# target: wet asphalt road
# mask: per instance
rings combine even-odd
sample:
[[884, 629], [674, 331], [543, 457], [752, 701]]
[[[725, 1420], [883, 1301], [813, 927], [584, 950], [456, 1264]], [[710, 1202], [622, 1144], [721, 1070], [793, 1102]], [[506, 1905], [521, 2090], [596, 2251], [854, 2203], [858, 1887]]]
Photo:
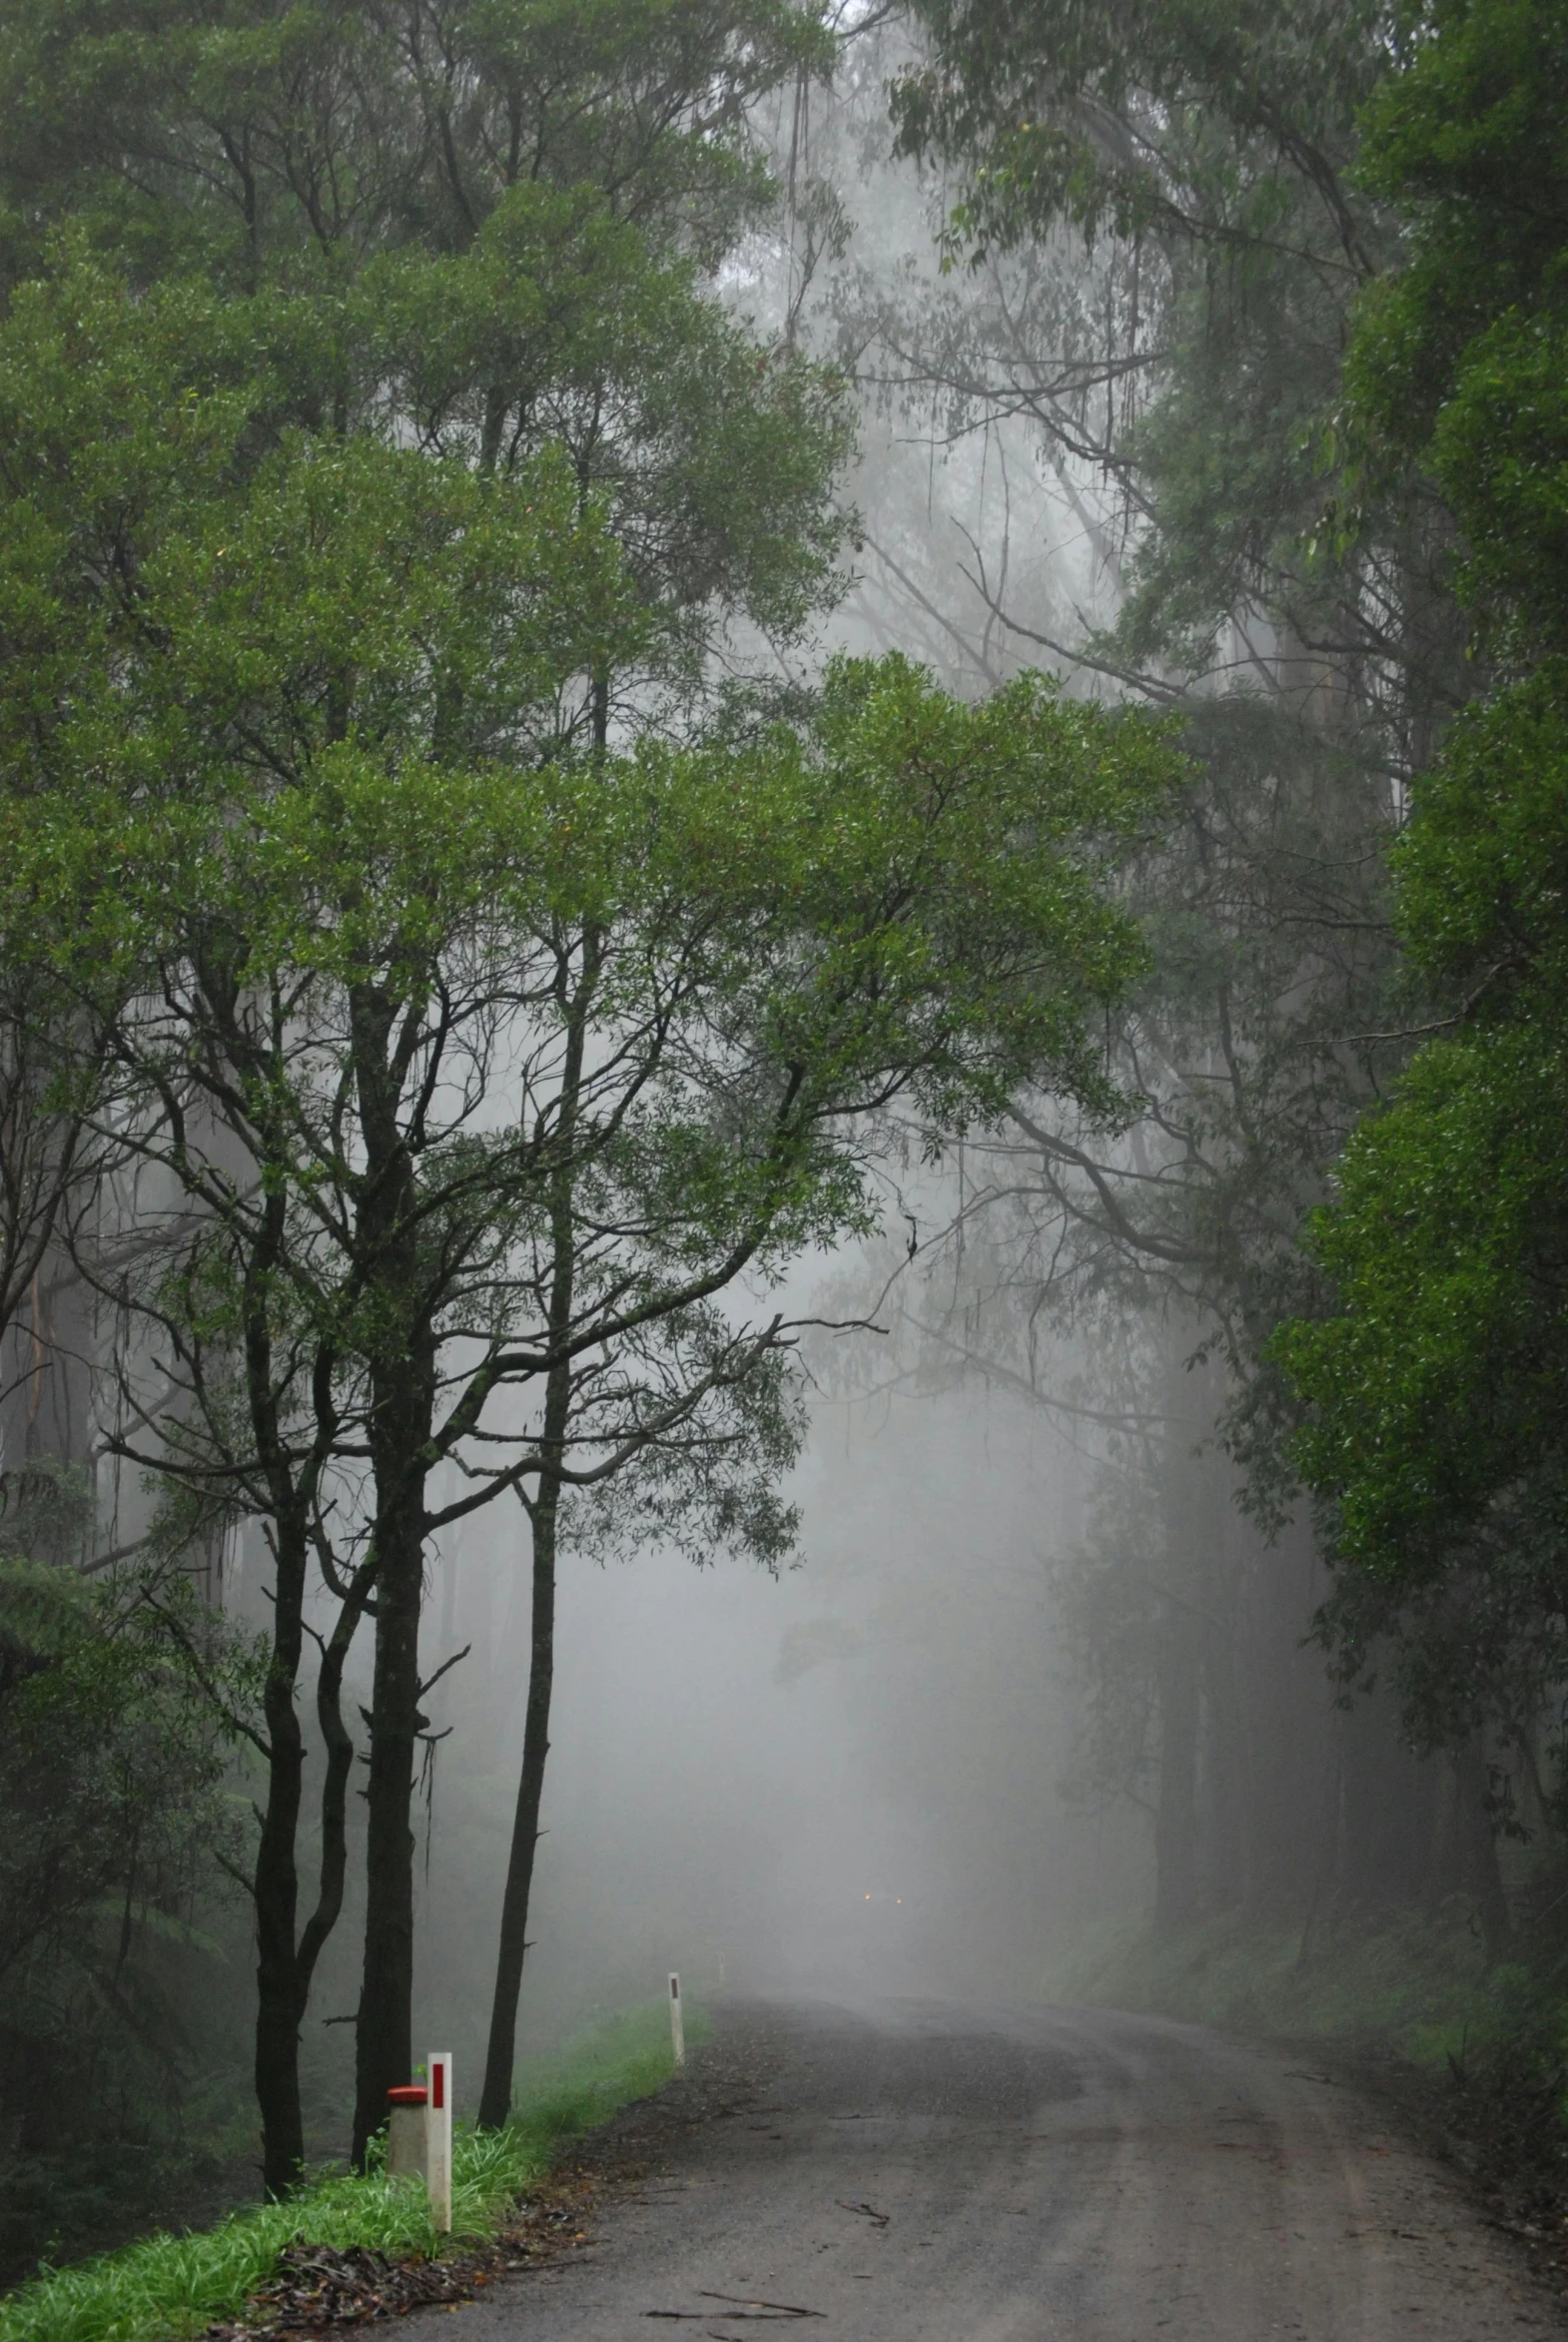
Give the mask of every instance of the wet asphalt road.
[[1446, 2172], [1386, 2129], [1374, 2107], [1297, 2056], [1260, 2050], [1194, 2027], [1093, 2009], [994, 2010], [906, 1999], [851, 2008], [825, 2003], [731, 2009], [722, 2016], [708, 2076], [692, 2084], [701, 2115], [673, 2128], [643, 2114], [647, 2177], [606, 2200], [578, 2257], [498, 2285], [482, 2302], [414, 2317], [411, 2328], [458, 2316], [466, 2342], [652, 2342], [659, 2334], [754, 2342], [764, 2322], [846, 2342], [1245, 2342], [1279, 2334], [1321, 2342], [1470, 2342], [1567, 2331], [1560, 2310]]

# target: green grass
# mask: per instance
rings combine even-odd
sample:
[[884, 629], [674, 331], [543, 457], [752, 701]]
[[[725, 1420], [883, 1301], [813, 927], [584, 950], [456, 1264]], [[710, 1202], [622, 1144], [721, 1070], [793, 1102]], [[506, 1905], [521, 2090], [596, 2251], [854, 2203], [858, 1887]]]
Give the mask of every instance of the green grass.
[[1380, 2039], [1418, 2062], [1438, 2062], [1460, 2039], [1495, 2026], [1514, 1987], [1509, 1971], [1487, 1971], [1484, 1952], [1463, 1898], [1432, 1915], [1407, 1909], [1355, 1918], [1315, 1930], [1308, 1957], [1300, 1959], [1302, 1927], [1272, 1928], [1230, 1914], [1163, 1939], [1142, 1919], [1107, 1923], [1087, 1936], [1041, 1981], [1046, 1996], [1116, 2005], [1277, 2035]]
[[[45, 2271], [0, 2301], [0, 2342], [175, 2342], [217, 2319], [233, 2318], [274, 2271], [280, 2251], [293, 2242], [430, 2255], [487, 2237], [502, 2222], [509, 2208], [546, 2174], [561, 2145], [607, 2119], [616, 2108], [661, 2087], [673, 2074], [666, 2003], [662, 1999], [589, 2027], [569, 2040], [556, 2058], [532, 2061], [519, 2075], [512, 2122], [503, 2133], [481, 2133], [459, 2125], [453, 2143], [452, 2238], [440, 2240], [432, 2227], [422, 2182], [329, 2170], [289, 2201], [231, 2215], [211, 2229], [178, 2235], [164, 2233], [69, 2267]], [[687, 2003], [687, 2039], [701, 2039], [705, 2026]]]
[[1316, 1931], [1303, 1960], [1300, 1927], [1270, 1928], [1230, 1915], [1161, 1939], [1145, 1920], [1106, 1924], [1083, 1939], [1040, 1981], [1046, 1995], [1204, 2021], [1281, 2039], [1338, 2043], [1361, 2058], [1392, 2051], [1425, 2077], [1419, 2087], [1429, 2108], [1437, 2105], [1460, 2158], [1492, 2188], [1520, 2190], [1519, 2205], [1536, 2205], [1543, 2189], [1568, 2206], [1568, 1947], [1536, 1930], [1521, 1937], [1515, 1959], [1488, 1968], [1469, 1902], [1457, 1896], [1436, 1912], [1402, 1909], [1344, 1914]]

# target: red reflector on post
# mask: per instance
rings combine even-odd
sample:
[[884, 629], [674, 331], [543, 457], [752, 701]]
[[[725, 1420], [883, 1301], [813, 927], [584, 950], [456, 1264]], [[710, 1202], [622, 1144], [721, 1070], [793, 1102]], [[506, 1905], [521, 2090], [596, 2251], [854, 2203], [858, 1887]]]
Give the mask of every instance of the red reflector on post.
[[439, 2060], [433, 2063], [431, 2077], [432, 2087], [431, 2104], [437, 2110], [444, 2108], [445, 2063]]
[[422, 2106], [426, 2104], [427, 2094], [424, 2085], [398, 2085], [389, 2089], [387, 2093], [389, 2104], [396, 2106]]

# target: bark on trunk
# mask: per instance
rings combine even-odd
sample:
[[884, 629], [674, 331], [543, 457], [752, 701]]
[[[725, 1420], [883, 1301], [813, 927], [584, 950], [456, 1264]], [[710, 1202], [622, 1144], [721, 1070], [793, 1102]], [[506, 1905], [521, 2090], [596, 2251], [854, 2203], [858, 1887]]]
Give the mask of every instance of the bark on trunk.
[[[516, 2015], [527, 1943], [526, 1932], [546, 1761], [552, 1690], [557, 1529], [563, 1467], [573, 1399], [573, 1373], [570, 1361], [559, 1355], [547, 1371], [540, 1447], [541, 1467], [531, 1508], [532, 1582], [529, 1682], [522, 1763], [503, 1895], [496, 1972], [479, 2117], [481, 2128], [501, 2128], [508, 2118], [514, 2062]], [[570, 1330], [576, 1286], [574, 1187], [569, 1156], [575, 1139], [583, 1068], [586, 1015], [598, 979], [599, 957], [596, 937], [585, 937], [581, 980], [571, 1011], [562, 1081], [561, 1160], [550, 1188], [551, 1268], [548, 1320], [552, 1351], [559, 1352]], [[597, 717], [602, 722], [606, 703], [596, 691]]]
[[281, 2198], [299, 2184], [304, 2168], [303, 2119], [299, 2079], [299, 2040], [319, 1957], [341, 1915], [347, 1866], [347, 1794], [355, 1747], [341, 1716], [342, 1671], [369, 1594], [369, 1572], [356, 1581], [323, 1652], [317, 1690], [317, 1715], [328, 1755], [321, 1800], [321, 1857], [317, 1903], [296, 1942], [299, 1884], [296, 1838], [304, 1791], [305, 1750], [294, 1701], [303, 1643], [304, 1531], [280, 1537], [279, 1583], [275, 1593], [275, 1658], [265, 1702], [270, 1749], [268, 1795], [253, 1881], [259, 1947], [255, 2081], [263, 2123], [263, 2178], [267, 2197]]
[[508, 2119], [515, 2057], [515, 2026], [527, 1943], [526, 1932], [547, 1753], [553, 1670], [557, 1487], [539, 1488], [533, 1504], [530, 1665], [522, 1761], [502, 1904], [496, 1972], [479, 2115], [480, 2127], [501, 2128]]
[[423, 1474], [408, 1469], [404, 1450], [402, 1501], [394, 1511], [378, 1507], [376, 1645], [368, 1790], [367, 1899], [363, 1985], [358, 2019], [354, 2161], [363, 2167], [367, 2147], [386, 2119], [388, 2089], [409, 2081], [412, 2066], [411, 2009], [413, 1974], [413, 1835], [410, 1816], [417, 1739], [426, 1722], [419, 1712], [418, 1635], [423, 1553]]
[[298, 1893], [297, 1834], [303, 1791], [304, 1745], [294, 1698], [303, 1642], [304, 1542], [280, 1530], [274, 1612], [274, 1650], [264, 1701], [269, 1750], [267, 1795], [253, 1877], [258, 1949], [258, 2007], [255, 2038], [255, 2083], [263, 2126], [263, 2181], [268, 2197], [281, 2197], [297, 2185], [303, 2171], [304, 2145], [298, 2055], [302, 2006], [296, 1943]]
[[[337, 1625], [323, 1649], [316, 1702], [329, 1759], [323, 1786], [321, 1868], [316, 1907], [297, 1940], [300, 1881], [297, 1846], [307, 1754], [295, 1704], [305, 1637], [304, 1613], [318, 1477], [331, 1443], [331, 1406], [318, 1418], [316, 1447], [302, 1460], [282, 1419], [291, 1377], [278, 1371], [274, 1342], [274, 1287], [288, 1248], [288, 1179], [264, 1182], [266, 1199], [259, 1222], [237, 1221], [236, 1258], [243, 1263], [243, 1349], [247, 1397], [264, 1512], [271, 1519], [274, 1561], [272, 1656], [263, 1700], [265, 1732], [255, 1736], [268, 1768], [267, 1794], [252, 1881], [258, 1944], [258, 1993], [253, 2073], [263, 2122], [263, 2176], [268, 2197], [282, 2197], [297, 2185], [303, 2173], [304, 2143], [299, 2078], [299, 2037], [319, 1956], [341, 1914], [347, 1856], [346, 1797], [353, 1752], [338, 1709], [343, 1665], [370, 1592], [369, 1572], [362, 1571], [347, 1588]], [[216, 1048], [228, 1065], [255, 1074], [269, 1069], [241, 1012], [243, 995], [233, 963], [222, 958], [200, 969]], [[286, 1163], [289, 1136], [264, 1129], [259, 1155], [253, 1131], [239, 1152], [244, 1160]], [[314, 1386], [331, 1393], [334, 1360], [330, 1344], [315, 1359]]]
[[412, 1162], [399, 1115], [417, 1025], [404, 1004], [377, 986], [358, 991], [351, 1004], [356, 1080], [366, 1157], [356, 1235], [368, 1299], [386, 1330], [386, 1347], [372, 1360], [369, 1441], [375, 1498], [372, 1550], [375, 1575], [376, 1641], [369, 1751], [366, 1927], [362, 1991], [358, 2015], [354, 2161], [363, 2167], [367, 2147], [386, 2119], [388, 2089], [410, 2079], [413, 1963], [413, 1839], [410, 1814], [417, 1742], [426, 1722], [419, 1712], [419, 1625], [426, 1518], [425, 1497], [435, 1401], [435, 1339], [429, 1321], [429, 1265], [421, 1253]]

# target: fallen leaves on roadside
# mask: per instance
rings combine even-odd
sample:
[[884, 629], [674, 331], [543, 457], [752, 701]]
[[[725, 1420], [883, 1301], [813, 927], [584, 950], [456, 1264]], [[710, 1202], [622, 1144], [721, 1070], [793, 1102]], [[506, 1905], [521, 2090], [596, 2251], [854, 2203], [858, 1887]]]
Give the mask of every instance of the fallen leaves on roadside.
[[593, 2183], [575, 2172], [555, 2184], [536, 2201], [518, 2207], [507, 2230], [483, 2246], [437, 2259], [417, 2255], [393, 2256], [363, 2247], [340, 2249], [299, 2240], [281, 2253], [276, 2274], [252, 2295], [241, 2318], [209, 2324], [199, 2342], [283, 2342], [283, 2337], [318, 2334], [329, 2328], [386, 2320], [417, 2308], [466, 2301], [500, 2274], [533, 2270], [589, 2241], [583, 2223], [594, 2193]]

